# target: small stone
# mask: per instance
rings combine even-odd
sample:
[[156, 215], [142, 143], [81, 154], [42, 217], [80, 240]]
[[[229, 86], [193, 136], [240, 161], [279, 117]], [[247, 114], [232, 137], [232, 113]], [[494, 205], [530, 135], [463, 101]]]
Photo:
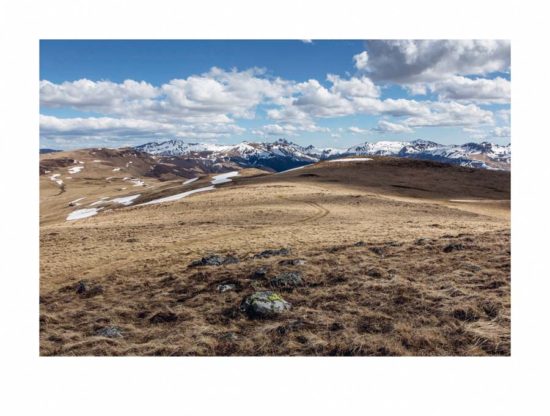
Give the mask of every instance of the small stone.
[[229, 291], [235, 290], [236, 289], [236, 285], [234, 284], [230, 284], [221, 284], [217, 285], [217, 288], [218, 292], [223, 293]]
[[119, 338], [123, 337], [122, 331], [117, 327], [111, 326], [110, 327], [106, 327], [99, 329], [96, 333], [96, 335], [111, 338]]
[[252, 277], [254, 279], [265, 279], [267, 276], [267, 269], [263, 267], [257, 269], [253, 272]]
[[384, 248], [380, 247], [372, 247], [371, 246], [370, 251], [380, 256], [384, 256], [385, 252]]
[[234, 341], [238, 340], [238, 336], [233, 332], [226, 332], [220, 336], [220, 339], [227, 341]]
[[290, 249], [286, 248], [282, 248], [280, 249], [271, 249], [265, 250], [255, 255], [254, 254], [254, 258], [266, 258], [274, 256], [282, 256], [289, 255], [290, 253]]
[[259, 291], [245, 298], [241, 304], [241, 310], [247, 314], [251, 318], [272, 318], [290, 309], [292, 305], [286, 301], [278, 294], [271, 291]]
[[427, 238], [417, 238], [419, 239], [415, 240], [414, 244], [417, 245], [422, 246], [431, 243], [431, 240]]
[[366, 273], [367, 275], [371, 277], [378, 278], [382, 277], [382, 274], [378, 269], [374, 268], [370, 268]]
[[451, 243], [444, 247], [443, 252], [448, 253], [455, 251], [464, 250], [464, 245], [460, 243]]
[[229, 264], [234, 264], [239, 262], [239, 259], [236, 257], [231, 255], [227, 256], [217, 255], [219, 254], [209, 255], [204, 257], [199, 260], [195, 260], [189, 265], [190, 267], [205, 266], [219, 266]]
[[82, 297], [87, 298], [93, 297], [99, 294], [103, 293], [103, 286], [95, 284], [91, 284], [86, 281], [80, 281], [76, 284], [75, 289], [76, 293]]
[[303, 259], [286, 259], [284, 260], [279, 261], [280, 266], [281, 265], [294, 266], [300, 266], [305, 265], [306, 261]]
[[270, 284], [273, 286], [281, 288], [293, 288], [299, 286], [303, 284], [303, 280], [301, 274], [296, 272], [284, 272], [275, 277], [276, 278], [271, 279]]

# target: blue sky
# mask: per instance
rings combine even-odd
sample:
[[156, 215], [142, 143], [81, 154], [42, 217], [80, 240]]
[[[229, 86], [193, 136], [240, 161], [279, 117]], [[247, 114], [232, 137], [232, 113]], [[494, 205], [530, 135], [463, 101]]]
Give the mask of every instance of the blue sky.
[[40, 146], [66, 149], [99, 146], [123, 146], [176, 138], [192, 142], [200, 141], [235, 143], [243, 140], [270, 141], [283, 137], [303, 145], [312, 144], [321, 147], [346, 147], [366, 141], [427, 139], [449, 144], [485, 140], [506, 145], [510, 140], [510, 44], [506, 41], [367, 41], [360, 40], [200, 41], [45, 41], [40, 42]]

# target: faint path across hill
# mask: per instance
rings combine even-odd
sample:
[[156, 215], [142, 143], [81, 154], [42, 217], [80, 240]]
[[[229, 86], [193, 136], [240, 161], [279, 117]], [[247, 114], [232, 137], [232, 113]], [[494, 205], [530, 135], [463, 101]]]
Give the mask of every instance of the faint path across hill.
[[[172, 252], [160, 256], [157, 254], [153, 257], [146, 257], [145, 253], [139, 262], [147, 262], [151, 260], [157, 261], [160, 259], [174, 257], [179, 249], [189, 249], [198, 244], [204, 245], [206, 243], [221, 240], [227, 238], [234, 238], [244, 236], [251, 236], [265, 233], [270, 230], [290, 226], [318, 221], [330, 214], [330, 210], [315, 202], [291, 199], [283, 196], [278, 197], [292, 203], [296, 203], [303, 204], [314, 209], [314, 214], [310, 215], [305, 218], [290, 222], [284, 222], [284, 216], [281, 216], [282, 221], [276, 224], [267, 225], [252, 229], [243, 229], [239, 231], [224, 232], [207, 236], [188, 239], [175, 243], [171, 245]], [[122, 268], [129, 265], [136, 265], [136, 260], [129, 260], [128, 259], [111, 262], [108, 266], [111, 271]], [[102, 269], [107, 266], [103, 264], [85, 271], [87, 274], [91, 274]]]

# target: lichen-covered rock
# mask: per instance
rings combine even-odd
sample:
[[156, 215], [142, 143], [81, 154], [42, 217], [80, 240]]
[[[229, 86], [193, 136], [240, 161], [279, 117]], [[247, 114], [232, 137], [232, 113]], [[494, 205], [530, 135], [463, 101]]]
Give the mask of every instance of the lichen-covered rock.
[[249, 296], [244, 299], [241, 305], [241, 310], [247, 314], [251, 318], [272, 318], [282, 313], [291, 308], [291, 304], [283, 299], [280, 295], [271, 291], [259, 291]]
[[297, 272], [284, 272], [270, 280], [270, 284], [275, 287], [282, 288], [293, 288], [299, 286], [303, 284], [303, 280], [301, 274]]

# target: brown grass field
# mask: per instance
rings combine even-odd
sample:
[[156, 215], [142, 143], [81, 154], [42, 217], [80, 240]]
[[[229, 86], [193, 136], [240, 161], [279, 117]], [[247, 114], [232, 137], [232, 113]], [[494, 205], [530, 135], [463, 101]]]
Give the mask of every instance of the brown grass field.
[[[510, 173], [462, 168], [428, 162], [379, 157], [367, 162], [324, 162], [277, 175], [252, 168], [210, 192], [199, 193], [174, 202], [138, 207], [140, 202], [209, 185], [208, 176], [184, 187], [182, 178], [165, 181], [143, 176], [150, 165], [137, 161], [129, 165], [124, 156], [92, 163], [97, 154], [81, 153], [44, 155], [42, 161], [71, 157], [85, 162], [83, 171], [70, 176], [62, 162], [47, 162], [50, 172], [40, 176], [40, 355], [175, 355], [297, 355], [456, 356], [511, 355], [510, 314]], [[239, 309], [242, 299], [258, 290], [273, 290], [292, 305], [291, 309], [272, 319], [250, 319]], [[66, 222], [67, 214], [101, 199], [140, 193], [133, 207], [108, 205], [95, 217]], [[189, 263], [213, 253], [238, 257], [238, 263], [191, 267]], [[284, 272], [299, 272], [304, 282], [294, 287], [275, 287], [272, 278]], [[262, 258], [253, 257], [264, 250], [287, 248], [291, 253]], [[65, 184], [62, 190], [50, 177], [58, 171]], [[127, 176], [142, 178], [146, 186], [128, 184]], [[84, 197], [79, 207], [68, 207], [69, 202]], [[105, 328], [115, 328], [116, 335], [105, 335]], [[219, 291], [225, 283], [231, 290]], [[263, 267], [265, 275], [254, 274]]]

